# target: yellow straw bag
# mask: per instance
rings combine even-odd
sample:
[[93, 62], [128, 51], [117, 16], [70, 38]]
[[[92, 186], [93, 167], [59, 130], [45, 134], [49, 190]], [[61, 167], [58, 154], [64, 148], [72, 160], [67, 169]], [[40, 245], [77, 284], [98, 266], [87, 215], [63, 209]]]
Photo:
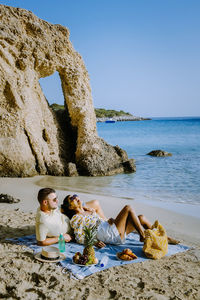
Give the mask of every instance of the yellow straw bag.
[[156, 220], [151, 229], [149, 229], [145, 230], [145, 238], [144, 243], [143, 250], [145, 254], [148, 258], [157, 259], [159, 259], [167, 254], [168, 250], [168, 240], [166, 232], [163, 226]]

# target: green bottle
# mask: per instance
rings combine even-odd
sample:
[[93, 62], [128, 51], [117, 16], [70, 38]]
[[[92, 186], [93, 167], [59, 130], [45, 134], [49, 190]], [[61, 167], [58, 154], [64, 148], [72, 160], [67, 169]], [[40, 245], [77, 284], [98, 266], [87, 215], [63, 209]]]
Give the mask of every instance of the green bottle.
[[65, 252], [65, 240], [63, 234], [61, 233], [59, 237], [58, 244], [60, 252]]

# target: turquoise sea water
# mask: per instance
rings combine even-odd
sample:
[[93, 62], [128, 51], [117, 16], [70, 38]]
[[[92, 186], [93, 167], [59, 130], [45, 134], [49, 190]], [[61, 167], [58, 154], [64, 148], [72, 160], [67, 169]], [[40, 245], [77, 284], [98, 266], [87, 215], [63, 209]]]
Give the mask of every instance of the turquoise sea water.
[[[112, 194], [140, 199], [151, 200], [156, 200], [168, 202], [182, 202], [194, 204], [200, 204], [200, 118], [159, 118], [148, 121], [126, 122], [119, 122], [112, 124], [98, 123], [98, 134], [111, 144], [118, 145], [127, 151], [129, 158], [135, 158], [137, 170], [135, 174], [123, 174], [112, 176], [112, 180], [110, 181], [109, 188], [112, 192]], [[173, 153], [173, 157], [159, 158], [153, 157], [146, 155], [149, 151], [159, 149]]]
[[[200, 117], [198, 118], [175, 118], [171, 119], [163, 118], [146, 121], [134, 121], [110, 123], [98, 123], [97, 126], [99, 135], [112, 145], [118, 145], [127, 151], [129, 158], [134, 158], [136, 161], [137, 172], [130, 174], [121, 174], [113, 176], [95, 177], [49, 177], [47, 182], [39, 182], [44, 186], [48, 184], [57, 189], [65, 190], [69, 189], [75, 192], [83, 192], [95, 194], [109, 195], [139, 200], [151, 203], [154, 201], [168, 207], [183, 203], [193, 205], [193, 215], [200, 215]], [[160, 149], [173, 153], [172, 157], [161, 158], [151, 157], [145, 154], [155, 149]], [[180, 204], [177, 210], [180, 211]]]

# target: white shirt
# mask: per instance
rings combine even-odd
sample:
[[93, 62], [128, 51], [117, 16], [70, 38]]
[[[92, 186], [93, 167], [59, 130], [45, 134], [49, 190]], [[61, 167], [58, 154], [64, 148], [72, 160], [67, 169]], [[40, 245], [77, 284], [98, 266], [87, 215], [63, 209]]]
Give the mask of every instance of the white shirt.
[[62, 233], [66, 233], [70, 232], [71, 228], [70, 227], [70, 221], [68, 217], [61, 213], [59, 209], [51, 210], [50, 214], [44, 212], [39, 208], [37, 209], [36, 218], [36, 239], [39, 241], [43, 241], [48, 237], [52, 237], [59, 236], [61, 232]]

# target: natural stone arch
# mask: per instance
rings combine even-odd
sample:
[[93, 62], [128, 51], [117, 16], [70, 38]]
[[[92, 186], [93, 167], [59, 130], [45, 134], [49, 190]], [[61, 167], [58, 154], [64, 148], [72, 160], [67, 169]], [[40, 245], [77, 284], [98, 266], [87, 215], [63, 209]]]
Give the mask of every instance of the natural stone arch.
[[[87, 175], [107, 175], [122, 172], [126, 170], [131, 171], [135, 170], [133, 161], [128, 159], [126, 152], [118, 147], [113, 147], [98, 137], [96, 127], [96, 119], [92, 99], [88, 73], [81, 57], [74, 49], [69, 39], [69, 30], [61, 25], [53, 25], [38, 18], [30, 12], [22, 9], [0, 5], [1, 20], [0, 33], [0, 81], [2, 89], [0, 93], [0, 117], [1, 132], [0, 153], [0, 176], [31, 176], [37, 174], [70, 175], [82, 174]], [[38, 82], [39, 78], [52, 75], [56, 70], [60, 75], [66, 108], [64, 112], [55, 114], [50, 108]], [[78, 174], [73, 166], [73, 172], [68, 168], [72, 163], [77, 165]]]
[[61, 84], [61, 80], [58, 72], [56, 71], [51, 75], [46, 77], [42, 77], [39, 79], [39, 83], [46, 98], [50, 106], [54, 108], [54, 110], [59, 109], [59, 106], [63, 106], [65, 101]]

